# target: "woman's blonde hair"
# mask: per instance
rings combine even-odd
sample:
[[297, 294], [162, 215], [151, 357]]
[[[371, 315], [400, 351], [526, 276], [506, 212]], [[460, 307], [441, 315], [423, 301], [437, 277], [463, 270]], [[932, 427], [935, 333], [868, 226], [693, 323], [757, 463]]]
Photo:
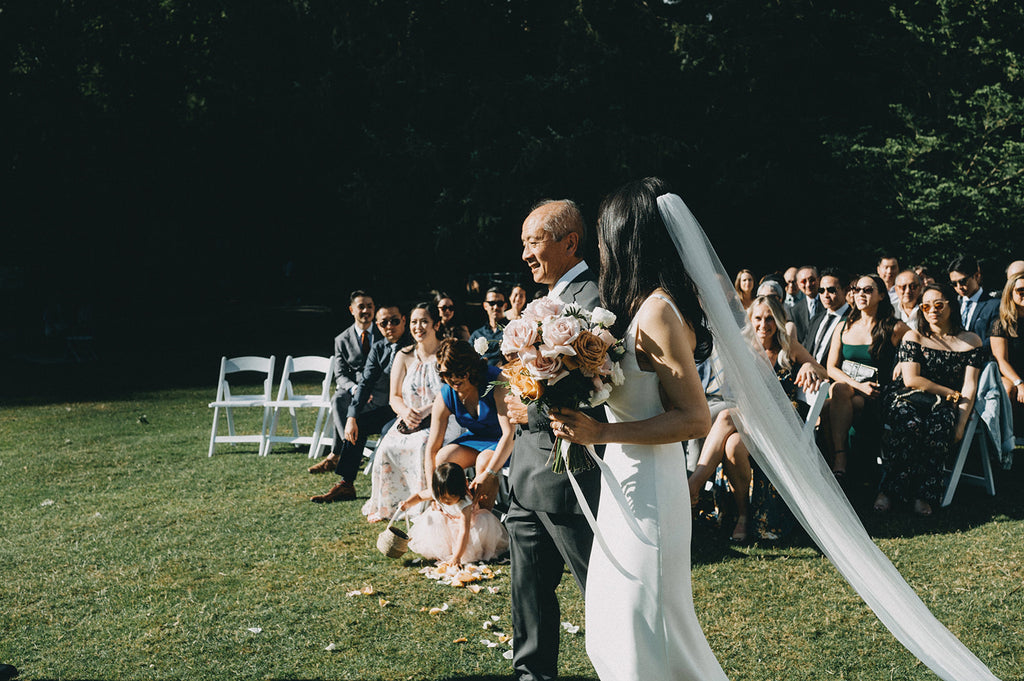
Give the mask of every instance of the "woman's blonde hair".
[[1024, 278], [1024, 272], [1013, 276], [1008, 280], [1003, 290], [1000, 303], [999, 318], [1001, 324], [1006, 334], [1011, 337], [1018, 338], [1017, 327], [1019, 318], [1017, 306], [1013, 299], [1013, 291], [1015, 283]]
[[748, 319], [752, 320], [753, 310], [759, 305], [764, 305], [768, 307], [774, 320], [776, 327], [775, 341], [778, 351], [778, 364], [788, 371], [792, 367], [791, 356], [791, 341], [786, 330], [786, 326], [788, 319], [780, 301], [775, 297], [768, 294], [756, 297], [747, 311]]

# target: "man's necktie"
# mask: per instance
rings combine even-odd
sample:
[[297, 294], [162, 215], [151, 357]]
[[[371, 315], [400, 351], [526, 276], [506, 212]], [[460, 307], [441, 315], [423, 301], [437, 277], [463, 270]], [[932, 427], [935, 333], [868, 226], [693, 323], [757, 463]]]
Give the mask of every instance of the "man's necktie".
[[821, 344], [827, 329], [830, 327], [835, 316], [835, 313], [831, 312], [827, 312], [825, 317], [822, 321], [817, 334], [814, 345], [814, 353], [816, 360], [820, 356]]
[[361, 333], [361, 350], [364, 360], [367, 356], [369, 351], [370, 345], [369, 338], [369, 334], [368, 330], [363, 330]]

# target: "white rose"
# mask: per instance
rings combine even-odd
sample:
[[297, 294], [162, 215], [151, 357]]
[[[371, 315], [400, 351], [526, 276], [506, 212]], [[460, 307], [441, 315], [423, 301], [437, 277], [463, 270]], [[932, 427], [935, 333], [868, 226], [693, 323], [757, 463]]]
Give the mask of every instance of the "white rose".
[[616, 320], [616, 315], [609, 310], [599, 307], [595, 307], [591, 313], [591, 320], [593, 324], [605, 327], [609, 327], [614, 325]]
[[481, 336], [476, 338], [474, 342], [474, 349], [478, 354], [483, 355], [488, 352], [489, 348], [489, 341]]
[[596, 407], [607, 401], [611, 393], [611, 386], [604, 385], [600, 390], [593, 391], [588, 404], [592, 407]]
[[611, 377], [612, 384], [616, 386], [620, 386], [624, 383], [625, 379], [624, 373], [619, 363], [617, 362], [613, 363], [612, 362]]

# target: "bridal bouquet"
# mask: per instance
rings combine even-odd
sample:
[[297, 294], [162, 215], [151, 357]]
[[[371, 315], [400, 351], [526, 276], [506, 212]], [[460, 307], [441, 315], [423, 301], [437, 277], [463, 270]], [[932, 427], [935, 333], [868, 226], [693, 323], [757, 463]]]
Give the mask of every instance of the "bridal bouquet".
[[[622, 385], [623, 375], [619, 363], [625, 352], [622, 340], [615, 338], [608, 329], [617, 319], [612, 312], [599, 307], [589, 312], [575, 305], [567, 305], [553, 299], [542, 298], [532, 302], [524, 308], [520, 319], [511, 321], [504, 329], [501, 352], [512, 360], [502, 369], [502, 380], [495, 383], [506, 387], [525, 404], [538, 403], [545, 413], [552, 408], [578, 409], [598, 406], [608, 399], [613, 386]], [[552, 471], [559, 473], [565, 470], [563, 455], [567, 448], [569, 470], [576, 472], [594, 466], [583, 446], [556, 438], [552, 452]]]

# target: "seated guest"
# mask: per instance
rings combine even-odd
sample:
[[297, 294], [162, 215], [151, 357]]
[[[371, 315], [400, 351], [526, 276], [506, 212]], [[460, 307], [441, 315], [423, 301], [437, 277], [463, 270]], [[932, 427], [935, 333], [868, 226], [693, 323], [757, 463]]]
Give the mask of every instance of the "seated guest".
[[395, 418], [395, 414], [389, 404], [391, 367], [398, 350], [411, 344], [412, 339], [406, 332], [406, 320], [396, 305], [388, 305], [377, 308], [376, 323], [384, 338], [373, 345], [346, 414], [344, 434], [340, 447], [330, 454], [335, 473], [342, 479], [325, 494], [310, 497], [314, 503], [324, 503], [355, 500], [354, 482], [362, 457], [367, 437], [372, 434], [384, 434]]
[[914, 500], [914, 512], [920, 515], [931, 515], [934, 504], [939, 501], [944, 485], [943, 467], [953, 444], [962, 439], [976, 395], [980, 368], [985, 363], [981, 339], [963, 326], [953, 291], [947, 286], [934, 285], [925, 288], [920, 307], [918, 329], [907, 332], [896, 354], [902, 372], [882, 397], [882, 417], [886, 427], [882, 445], [883, 475], [874, 507], [877, 512], [889, 511], [894, 500]]
[[440, 293], [435, 301], [441, 320], [441, 325], [440, 334], [441, 338], [455, 338], [461, 340], [468, 340], [470, 335], [468, 326], [459, 319], [456, 314], [456, 307], [452, 298], [444, 293]]
[[895, 279], [900, 270], [899, 264], [897, 258], [890, 256], [884, 256], [879, 259], [876, 269], [877, 275], [881, 278], [885, 285], [892, 304], [894, 308], [898, 303], [898, 297], [895, 288]]
[[949, 281], [959, 296], [956, 302], [959, 306], [963, 327], [981, 338], [986, 355], [990, 349], [989, 336], [993, 324], [999, 315], [999, 300], [987, 297], [981, 285], [981, 273], [977, 260], [970, 256], [961, 255], [952, 261], [948, 267]]
[[1009, 264], [1006, 269], [1006, 275], [1007, 281], [1019, 274], [1024, 274], [1024, 260], [1016, 260]]
[[[751, 502], [751, 485], [754, 475], [749, 454], [733, 422], [732, 409], [724, 409], [716, 418], [705, 440], [698, 463], [688, 481], [691, 503], [695, 505], [704, 486], [721, 463], [736, 503], [737, 521], [731, 536], [731, 541], [744, 542], [748, 537], [748, 520], [752, 518], [758, 524], [757, 533], [761, 538], [774, 539], [782, 537], [795, 526], [796, 522], [769, 482], [759, 472]], [[748, 317], [767, 359], [775, 370], [784, 390], [795, 400], [797, 389], [816, 390], [827, 374], [825, 370], [798, 341], [790, 337], [784, 329], [784, 313], [781, 303], [772, 296], [758, 296], [748, 311]]]
[[[355, 290], [350, 295], [349, 311], [355, 321], [334, 339], [334, 354], [336, 358], [335, 379], [336, 391], [332, 398], [334, 430], [333, 452], [340, 451], [348, 408], [370, 349], [374, 343], [383, 337], [373, 323], [375, 311], [373, 298], [361, 290]], [[336, 459], [329, 456], [308, 469], [309, 473], [315, 474], [333, 471]]]
[[[772, 297], [781, 303], [783, 299], [783, 286], [769, 276], [763, 278], [757, 289], [757, 297]], [[788, 315], [788, 309], [783, 307], [784, 327], [788, 337], [795, 340], [797, 337], [797, 328], [793, 321], [791, 321]], [[803, 301], [802, 296], [799, 300]], [[747, 311], [749, 314], [749, 307]]]
[[931, 285], [937, 282], [927, 267], [923, 265], [917, 265], [909, 269], [911, 269], [918, 277], [922, 287]]
[[520, 318], [522, 311], [526, 304], [527, 298], [526, 290], [522, 286], [517, 284], [513, 287], [509, 297], [509, 305], [504, 314], [506, 320], [510, 321], [515, 320]]
[[883, 386], [888, 384], [892, 379], [896, 350], [908, 328], [904, 323], [896, 319], [882, 280], [876, 275], [863, 275], [853, 289], [855, 305], [841, 331], [833, 336], [827, 361], [828, 373], [833, 382], [828, 409], [828, 419], [832, 442], [832, 467], [835, 477], [841, 481], [845, 478], [847, 467], [847, 452], [849, 431], [855, 420], [868, 410], [874, 420], [880, 421], [879, 400]]
[[895, 285], [898, 301], [893, 309], [897, 319], [903, 322], [910, 328], [916, 328], [917, 311], [923, 285], [919, 276], [912, 270], [905, 270], [896, 276]]
[[[390, 374], [390, 406], [399, 420], [381, 439], [375, 451], [371, 476], [372, 484], [370, 497], [361, 510], [370, 522], [388, 519], [397, 505], [411, 494], [427, 486], [423, 464], [430, 423], [430, 417], [435, 397], [441, 392], [442, 382], [437, 370], [436, 353], [440, 342], [438, 338], [439, 321], [435, 306], [429, 303], [422, 303], [413, 308], [409, 318], [409, 331], [415, 343], [400, 350], [395, 357]], [[450, 419], [444, 432], [444, 441], [452, 441], [461, 431], [455, 419]]]
[[798, 269], [797, 267], [790, 267], [785, 270], [783, 277], [783, 284], [785, 294], [783, 300], [785, 307], [790, 307], [798, 301], [803, 299], [804, 295], [800, 291], [797, 285], [797, 280], [796, 280]]
[[801, 343], [809, 343], [808, 336], [811, 325], [825, 312], [818, 299], [818, 288], [819, 274], [817, 268], [806, 264], [797, 271], [797, 284], [804, 297], [802, 301], [790, 306], [787, 310], [790, 320], [795, 324], [797, 331], [796, 339]]
[[476, 340], [481, 339], [480, 346], [486, 341], [487, 347], [486, 351], [480, 353], [490, 365], [495, 366], [504, 363], [504, 358], [501, 352], [501, 344], [503, 333], [503, 328], [505, 301], [504, 295], [497, 287], [491, 287], [486, 293], [483, 304], [487, 319], [487, 323], [474, 331], [468, 340], [479, 353], [481, 351]]
[[815, 360], [820, 364], [824, 365], [827, 360], [832, 337], [835, 331], [846, 318], [851, 306], [846, 302], [847, 276], [835, 269], [828, 269], [822, 272], [818, 293], [819, 301], [825, 311], [811, 326], [808, 333], [809, 349]]
[[753, 301], [755, 281], [750, 269], [742, 269], [736, 276], [734, 283], [734, 287], [744, 310], [747, 310]]
[[[476, 475], [470, 487], [477, 502], [486, 510], [494, 506], [500, 474], [512, 451], [513, 443], [513, 430], [506, 415], [505, 398], [507, 390], [497, 385], [489, 391], [491, 381], [499, 380], [501, 370], [487, 364], [468, 342], [445, 339], [439, 346], [437, 360], [439, 373], [445, 384], [434, 402], [430, 435], [428, 439], [424, 466], [427, 476], [432, 475], [435, 466], [445, 462], [453, 462], [465, 469], [475, 467]], [[460, 426], [469, 431], [442, 448], [443, 434], [438, 424], [445, 423], [453, 413]]]
[[1022, 271], [1011, 276], [1004, 288], [1000, 303], [1000, 313], [991, 330], [991, 352], [998, 364], [1003, 384], [1014, 408], [1014, 421], [1017, 432], [1024, 432], [1024, 268]]

